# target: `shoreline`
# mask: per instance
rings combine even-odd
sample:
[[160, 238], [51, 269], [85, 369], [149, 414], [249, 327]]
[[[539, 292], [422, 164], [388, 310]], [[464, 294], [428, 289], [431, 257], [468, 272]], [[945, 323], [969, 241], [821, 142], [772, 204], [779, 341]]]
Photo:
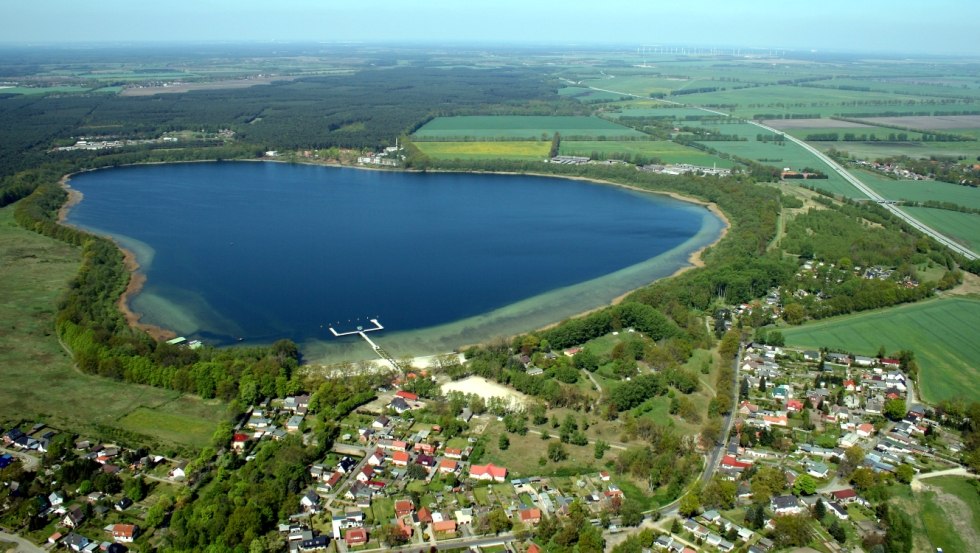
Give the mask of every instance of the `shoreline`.
[[[726, 237], [731, 227], [730, 221], [716, 204], [670, 191], [651, 190], [631, 185], [600, 179], [576, 176], [568, 176], [531, 172], [435, 170], [429, 171], [367, 167], [329, 163], [267, 159], [231, 159], [227, 160], [195, 160], [171, 162], [153, 162], [126, 164], [119, 167], [184, 163], [212, 163], [217, 161], [292, 163], [304, 165], [376, 171], [476, 174], [517, 175], [566, 179], [622, 188], [637, 192], [663, 195], [682, 202], [703, 206], [720, 219], [723, 225], [717, 239], [689, 254], [686, 266], [680, 267], [669, 275], [647, 283], [646, 286], [663, 279], [673, 278], [690, 270], [706, 266], [701, 256], [707, 249], [714, 246]], [[117, 307], [124, 316], [129, 326], [144, 331], [157, 341], [164, 341], [178, 336], [173, 330], [140, 321], [143, 315], [133, 310], [129, 301], [142, 290], [146, 281], [146, 275], [140, 272], [140, 266], [134, 253], [112, 238], [107, 236], [123, 254], [124, 264], [130, 276], [127, 286], [117, 302]], [[58, 184], [68, 193], [68, 198], [58, 211], [58, 223], [67, 225], [66, 219], [71, 209], [83, 199], [83, 194], [70, 187], [70, 180], [73, 175], [109, 168], [99, 168], [73, 172], [62, 177]], [[618, 305], [639, 287], [616, 296], [609, 304], [599, 306], [528, 331], [533, 332], [551, 329], [567, 319], [579, 318], [613, 305]], [[479, 344], [466, 344], [455, 348], [460, 350]]]
[[[123, 255], [123, 263], [130, 276], [125, 289], [116, 302], [117, 309], [121, 312], [130, 327], [144, 331], [156, 341], [165, 341], [178, 336], [175, 332], [169, 329], [147, 323], [141, 321], [143, 315], [133, 310], [130, 305], [129, 301], [141, 291], [146, 281], [146, 275], [140, 271], [140, 266], [135, 254], [111, 237], [105, 235], [104, 238], [111, 240]], [[60, 178], [59, 185], [68, 193], [68, 198], [58, 211], [58, 223], [67, 226], [71, 226], [66, 220], [71, 208], [83, 200], [84, 195], [70, 186], [71, 177], [82, 172], [93, 171], [87, 170], [68, 174]]]

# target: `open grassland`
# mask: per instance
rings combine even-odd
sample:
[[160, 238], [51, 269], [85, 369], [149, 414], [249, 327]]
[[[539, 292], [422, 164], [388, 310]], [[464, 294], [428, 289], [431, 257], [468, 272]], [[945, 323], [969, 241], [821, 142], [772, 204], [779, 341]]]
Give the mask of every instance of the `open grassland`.
[[864, 183], [886, 198], [892, 200], [900, 200], [923, 201], [932, 200], [944, 202], [949, 202], [968, 207], [980, 209], [980, 189], [976, 188], [938, 181], [928, 180], [897, 180], [871, 172], [851, 169], [851, 172]]
[[734, 162], [707, 153], [697, 149], [684, 146], [667, 140], [657, 141], [562, 141], [559, 152], [563, 155], [592, 156], [604, 157], [610, 159], [622, 159], [624, 154], [630, 155], [632, 160], [639, 156], [649, 158], [657, 158], [667, 164], [689, 164], [708, 167], [715, 165], [719, 167], [729, 168], [733, 166]]
[[645, 137], [644, 133], [597, 117], [579, 116], [458, 116], [436, 118], [419, 129], [413, 136], [420, 139], [471, 139], [478, 140], [501, 139], [529, 139], [542, 138], [549, 141], [556, 131], [563, 137], [609, 138], [624, 137]]
[[18, 227], [13, 220], [13, 205], [0, 209], [0, 321], [0, 397], [0, 418], [9, 421], [44, 421], [54, 427], [95, 437], [102, 436], [105, 429], [118, 429], [130, 432], [135, 439], [145, 436], [165, 446], [200, 447], [203, 436], [210, 437], [225, 411], [220, 403], [206, 403], [171, 391], [125, 383], [80, 373], [60, 345], [54, 331], [55, 304], [78, 269], [81, 252], [77, 249]]
[[980, 400], [980, 383], [976, 361], [980, 356], [980, 341], [975, 339], [976, 329], [980, 327], [980, 300], [966, 297], [945, 297], [902, 306], [819, 321], [783, 331], [787, 345], [812, 348], [842, 348], [857, 354], [874, 355], [882, 345], [889, 353], [905, 349], [914, 351], [920, 368], [920, 393], [924, 400], [931, 402], [961, 396], [968, 400]]
[[470, 160], [491, 159], [543, 160], [547, 158], [551, 147], [551, 142], [539, 141], [484, 141], [480, 142], [420, 142], [414, 143], [423, 153], [433, 158]]
[[974, 251], [980, 253], [980, 215], [939, 209], [919, 207], [900, 207], [901, 210], [906, 212], [924, 224], [965, 245]]

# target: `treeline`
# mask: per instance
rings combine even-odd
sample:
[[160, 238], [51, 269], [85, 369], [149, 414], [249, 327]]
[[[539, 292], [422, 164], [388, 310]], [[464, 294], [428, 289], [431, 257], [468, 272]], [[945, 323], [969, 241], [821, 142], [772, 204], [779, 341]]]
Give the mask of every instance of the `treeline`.
[[975, 214], [980, 214], [980, 208], [973, 208], [950, 202], [934, 200], [916, 201], [902, 200], [903, 205], [911, 207], [922, 207]]

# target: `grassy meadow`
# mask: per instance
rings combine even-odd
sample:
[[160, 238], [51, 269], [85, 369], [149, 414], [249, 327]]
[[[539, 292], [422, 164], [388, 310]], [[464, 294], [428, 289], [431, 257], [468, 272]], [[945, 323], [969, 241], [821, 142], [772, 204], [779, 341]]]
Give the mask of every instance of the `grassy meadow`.
[[516, 141], [450, 142], [423, 142], [414, 143], [423, 153], [433, 158], [473, 160], [490, 159], [544, 160], [548, 157], [551, 146], [551, 141]]
[[980, 537], [980, 494], [976, 485], [966, 478], [950, 476], [922, 480], [923, 490], [913, 492], [906, 486], [894, 486], [895, 496], [889, 503], [891, 508], [898, 507], [908, 515], [912, 524], [913, 544], [913, 551], [934, 551], [939, 547], [946, 553], [967, 553], [975, 551], [975, 545]]
[[627, 137], [646, 137], [644, 133], [597, 117], [581, 116], [455, 116], [435, 118], [415, 132], [414, 136], [421, 141], [437, 139], [470, 139], [474, 140], [509, 139], [539, 139], [550, 140], [556, 131], [564, 137], [612, 138]]
[[81, 373], [76, 369], [54, 333], [54, 320], [57, 301], [78, 269], [81, 250], [21, 228], [13, 221], [13, 205], [0, 209], [0, 320], [5, 321], [0, 327], [0, 418], [9, 423], [43, 421], [56, 428], [97, 437], [119, 430], [128, 433], [130, 438], [159, 443], [162, 447], [197, 448], [205, 444], [226, 410], [220, 402], [206, 402], [171, 391], [130, 384]]
[[874, 355], [882, 345], [890, 353], [906, 348], [914, 351], [920, 368], [920, 393], [923, 399], [931, 403], [959, 396], [969, 400], [980, 400], [980, 383], [976, 361], [980, 356], [980, 341], [975, 339], [976, 328], [980, 328], [980, 300], [970, 297], [944, 297], [882, 310], [866, 312], [819, 321], [783, 330], [787, 345], [811, 348], [842, 348], [857, 354]]
[[859, 170], [850, 171], [865, 184], [886, 198], [892, 200], [926, 201], [931, 200], [953, 203], [972, 208], [980, 209], [980, 189], [940, 181], [928, 180], [915, 181], [911, 180], [899, 180], [875, 173]]

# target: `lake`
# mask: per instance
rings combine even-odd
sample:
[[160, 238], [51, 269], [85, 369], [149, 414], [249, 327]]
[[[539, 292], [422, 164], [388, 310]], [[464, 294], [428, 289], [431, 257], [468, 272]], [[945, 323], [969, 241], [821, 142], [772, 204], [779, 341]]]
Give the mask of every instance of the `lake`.
[[69, 184], [85, 197], [69, 212], [67, 223], [111, 237], [135, 254], [147, 279], [144, 288], [129, 303], [144, 321], [216, 345], [267, 343], [287, 337], [299, 343], [307, 360], [369, 359], [372, 351], [357, 337], [334, 339], [328, 328], [346, 332], [377, 317], [386, 329], [370, 335], [395, 356], [444, 352], [465, 345], [525, 332], [611, 302], [616, 297], [688, 265], [688, 255], [718, 239], [725, 225], [705, 207], [662, 196], [576, 180], [518, 175], [390, 172], [279, 163], [213, 162], [122, 167], [73, 175]]

